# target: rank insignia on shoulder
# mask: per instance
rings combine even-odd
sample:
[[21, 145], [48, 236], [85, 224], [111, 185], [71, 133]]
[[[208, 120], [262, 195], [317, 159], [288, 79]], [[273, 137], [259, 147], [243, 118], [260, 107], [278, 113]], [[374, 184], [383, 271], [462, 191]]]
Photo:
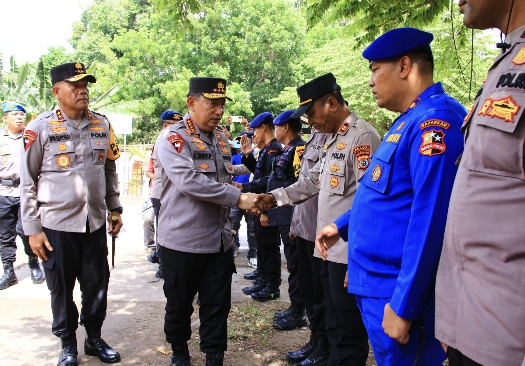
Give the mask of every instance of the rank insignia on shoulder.
[[195, 143], [195, 147], [202, 151], [206, 149], [206, 145], [204, 144], [197, 143], [196, 145]]
[[378, 181], [382, 174], [382, 170], [380, 165], [375, 165], [372, 171], [372, 179], [371, 177], [372, 182], [374, 182]]
[[276, 150], [269, 150], [267, 154], [269, 155], [273, 153], [276, 153], [278, 151]]
[[337, 188], [339, 185], [339, 181], [337, 177], [331, 177], [330, 182], [330, 186], [333, 188]]
[[23, 140], [24, 146], [24, 150], [27, 151], [31, 144], [35, 141], [38, 136], [39, 135], [35, 132], [27, 129], [25, 130], [24, 131]]
[[193, 122], [189, 117], [186, 121], [187, 130], [187, 132], [188, 130], [190, 135], [193, 134], [197, 133], [197, 131]]
[[347, 144], [340, 142], [342, 143], [338, 143], [336, 146], [337, 151], [338, 150], [342, 150], [346, 148]]
[[525, 45], [519, 52], [512, 62], [516, 65], [524, 65], [525, 63]]
[[227, 154], [231, 152], [232, 151], [228, 148], [225, 147], [221, 149], [221, 152], [225, 154]]
[[178, 134], [174, 134], [167, 137], [168, 142], [173, 146], [176, 152], [180, 154], [183, 148], [185, 140]]
[[60, 121], [64, 121], [65, 119], [61, 110], [57, 109], [56, 112], [57, 119]]
[[202, 164], [201, 164], [198, 168], [206, 170], [210, 168], [210, 166], [204, 163]]
[[406, 123], [405, 122], [401, 122], [401, 124], [397, 127], [396, 132], [400, 131]]
[[50, 128], [50, 130], [51, 132], [56, 134], [64, 132], [67, 130], [67, 127], [52, 127], [54, 128]]
[[446, 151], [446, 146], [444, 142], [445, 133], [441, 130], [431, 130], [429, 131], [425, 131], [423, 135], [421, 136], [423, 140], [419, 150], [422, 155], [427, 156], [432, 156], [441, 154]]
[[66, 122], [62, 121], [50, 120], [52, 121], [48, 121], [47, 124], [50, 125], [54, 126], [61, 125], [62, 125]]
[[349, 129], [350, 127], [350, 123], [348, 122], [344, 122], [339, 131], [337, 132], [341, 135], [345, 135]]
[[409, 109], [413, 109], [415, 107], [421, 102], [421, 98], [417, 97], [419, 98], [417, 98], [413, 101], [409, 107]]
[[341, 168], [334, 164], [329, 167], [330, 171], [334, 173], [339, 171], [340, 169], [341, 171]]
[[201, 143], [205, 143], [203, 141], [197, 138], [192, 138], [192, 142]]
[[432, 119], [422, 122], [420, 125], [420, 129], [422, 130], [431, 126], [436, 126], [440, 128], [447, 129], [450, 127], [450, 123], [448, 123], [448, 122], [436, 119]]
[[70, 158], [68, 155], [62, 154], [56, 158], [57, 165], [60, 167], [65, 167], [70, 165]]
[[506, 122], [513, 123], [514, 121], [514, 116], [519, 112], [520, 106], [513, 100], [512, 95], [504, 98], [496, 100], [489, 98], [485, 101], [478, 115], [488, 116], [492, 118], [496, 117], [497, 118], [502, 119]]

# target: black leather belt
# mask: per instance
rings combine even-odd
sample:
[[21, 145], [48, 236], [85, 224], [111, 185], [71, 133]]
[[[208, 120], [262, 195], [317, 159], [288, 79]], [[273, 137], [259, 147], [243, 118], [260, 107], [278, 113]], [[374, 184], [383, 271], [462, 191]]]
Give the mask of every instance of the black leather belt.
[[0, 179], [0, 184], [7, 186], [11, 186], [16, 187], [20, 185], [20, 179], [18, 178], [16, 179], [8, 180], [4, 179]]

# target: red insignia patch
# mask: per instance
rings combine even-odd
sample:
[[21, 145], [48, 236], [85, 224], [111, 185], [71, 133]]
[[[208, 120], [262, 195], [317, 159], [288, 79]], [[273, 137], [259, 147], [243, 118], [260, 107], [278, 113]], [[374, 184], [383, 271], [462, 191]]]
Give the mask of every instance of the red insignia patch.
[[372, 181], [374, 182], [378, 181], [382, 174], [382, 170], [380, 165], [377, 165], [373, 168], [372, 173]]
[[66, 131], [67, 129], [67, 127], [53, 127], [55, 128], [50, 128], [50, 131], [53, 133], [61, 133]]
[[268, 154], [275, 153], [278, 151], [276, 150], [270, 150], [269, 149]]
[[195, 145], [195, 147], [202, 151], [203, 150], [207, 149], [206, 148], [206, 145], [205, 144], [201, 144], [199, 143]]
[[204, 163], [202, 164], [198, 167], [198, 168], [206, 170], [209, 168], [210, 168], [210, 166]]
[[446, 151], [446, 146], [444, 142], [444, 137], [446, 136], [442, 130], [431, 130], [429, 131], [425, 131], [422, 136], [422, 143], [419, 150], [422, 155], [427, 156], [432, 156], [441, 154]]
[[180, 154], [183, 148], [185, 140], [178, 134], [174, 134], [167, 137], [168, 142], [173, 145], [173, 146], [176, 151], [176, 152]]
[[29, 130], [25, 129], [27, 130], [24, 130], [23, 140], [24, 144], [24, 150], [27, 151], [31, 144], [35, 141], [38, 136], [38, 134], [33, 131]]
[[331, 187], [334, 188], [338, 187], [339, 185], [339, 181], [337, 177], [331, 177], [330, 182]]
[[420, 129], [422, 130], [431, 126], [436, 126], [440, 128], [447, 129], [450, 127], [450, 123], [448, 123], [448, 122], [436, 119], [430, 119], [432, 120], [428, 120], [420, 124]]
[[511, 96], [509, 96], [504, 98], [496, 100], [489, 98], [485, 101], [478, 115], [488, 116], [492, 118], [496, 117], [502, 119], [506, 122], [513, 123], [514, 121], [514, 117], [521, 107], [515, 102]]
[[356, 156], [357, 162], [357, 168], [360, 170], [364, 170], [365, 172], [368, 168], [370, 161], [370, 145], [359, 145], [353, 149], [354, 155]]
[[516, 65], [524, 65], [525, 63], [525, 45], [519, 52], [515, 58], [512, 62]]
[[340, 129], [338, 133], [342, 135], [345, 135], [348, 130], [350, 126], [349, 122], [344, 122]]
[[336, 146], [337, 151], [338, 150], [342, 150], [346, 148], [347, 144], [342, 143], [338, 143]]

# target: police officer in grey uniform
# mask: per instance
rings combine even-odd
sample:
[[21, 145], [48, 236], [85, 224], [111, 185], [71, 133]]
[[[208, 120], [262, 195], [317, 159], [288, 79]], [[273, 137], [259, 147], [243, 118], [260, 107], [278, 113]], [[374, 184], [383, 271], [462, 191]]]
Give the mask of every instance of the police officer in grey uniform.
[[77, 365], [77, 350], [76, 331], [78, 327], [78, 311], [72, 297], [76, 279], [80, 284], [82, 295], [82, 306], [80, 314], [80, 322], [85, 328], [87, 335], [83, 348], [87, 355], [97, 356], [104, 363], [114, 363], [120, 361], [120, 355], [101, 338], [101, 328], [106, 315], [109, 274], [106, 226], [106, 210], [110, 211], [109, 233], [116, 236], [122, 226], [117, 174], [115, 161], [119, 155], [112, 127], [104, 116], [87, 109], [89, 100], [88, 82], [96, 82], [95, 77], [86, 73], [84, 65], [78, 62], [62, 64], [51, 69], [53, 92], [58, 103], [54, 110], [42, 113], [27, 125], [23, 135], [24, 143], [21, 162], [21, 200], [23, 225], [33, 251], [43, 262], [48, 287], [51, 292], [51, 306], [53, 314], [52, 333], [61, 338], [62, 346], [58, 366]]
[[245, 210], [249, 204], [243, 205], [241, 200], [253, 200], [254, 194], [241, 196], [240, 190], [231, 185], [231, 177], [234, 171], [231, 161], [231, 151], [227, 139], [217, 128], [223, 115], [226, 97], [226, 80], [207, 76], [190, 78], [187, 102], [189, 111], [182, 121], [163, 131], [155, 146], [162, 169], [162, 181], [161, 206], [159, 218], [159, 237], [160, 253], [163, 263], [164, 293], [167, 299], [165, 321], [166, 340], [172, 345], [173, 353], [170, 365], [177, 366], [191, 365], [187, 341], [191, 338], [191, 318], [194, 296], [199, 293], [200, 306], [199, 310], [201, 351], [206, 353], [206, 366], [223, 365], [224, 353], [227, 347], [227, 320], [230, 309], [232, 273], [236, 272], [232, 251], [234, 244], [231, 228], [231, 208], [236, 205]]
[[5, 103], [2, 107], [4, 114], [3, 120], [6, 125], [5, 131], [0, 132], [0, 228], [1, 256], [4, 269], [4, 273], [0, 281], [0, 291], [18, 283], [13, 264], [16, 259], [16, 235], [19, 235], [23, 243], [25, 252], [29, 259], [29, 266], [33, 283], [41, 283], [45, 280], [43, 276], [38, 262], [38, 258], [31, 250], [28, 237], [24, 235], [20, 213], [20, 152], [22, 148], [22, 140], [26, 111], [22, 105], [15, 103]]
[[[155, 151], [156, 142], [152, 150], [151, 159], [153, 160], [154, 170], [154, 176], [152, 182], [150, 194], [150, 200], [152, 204], [157, 228], [158, 228], [158, 218], [161, 204], [160, 201], [160, 197], [162, 189], [161, 174], [162, 168], [159, 161], [157, 152]], [[162, 130], [170, 127], [174, 124], [183, 119], [183, 117], [179, 112], [171, 110], [167, 110], [162, 113], [160, 118], [161, 122]], [[155, 275], [156, 278], [163, 278], [162, 269], [162, 262], [159, 256], [158, 245], [158, 229], [156, 230], [156, 242], [157, 248], [147, 257], [150, 262], [159, 264], [158, 269]], [[160, 134], [157, 140], [160, 138]]]
[[[317, 220], [317, 230], [321, 229], [351, 207], [358, 180], [367, 170], [371, 155], [379, 146], [381, 139], [374, 127], [358, 117], [356, 113], [349, 110], [340, 92], [340, 88], [333, 74], [329, 73], [312, 80], [296, 89], [300, 99], [300, 105], [293, 116], [300, 116], [305, 112], [310, 124], [319, 131], [332, 134], [327, 140], [321, 155], [321, 159], [311, 171], [308, 177], [302, 177], [294, 185], [272, 191], [267, 195], [259, 195], [260, 208], [299, 204], [319, 194], [319, 202]], [[368, 338], [354, 295], [348, 293], [343, 285], [347, 268], [347, 243], [340, 239], [329, 251], [322, 265], [322, 283], [324, 290], [325, 326], [330, 346], [330, 364], [339, 364], [365, 365], [368, 354]], [[321, 338], [317, 345], [319, 349], [310, 354], [300, 365], [318, 365], [328, 352], [326, 339]], [[313, 254], [319, 257], [319, 250]]]

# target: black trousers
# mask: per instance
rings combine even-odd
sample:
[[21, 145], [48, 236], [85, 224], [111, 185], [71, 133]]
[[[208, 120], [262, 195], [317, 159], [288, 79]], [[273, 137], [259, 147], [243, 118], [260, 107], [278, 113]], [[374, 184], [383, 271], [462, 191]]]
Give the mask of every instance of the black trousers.
[[355, 295], [349, 294], [344, 286], [344, 281], [347, 269], [347, 265], [327, 261], [323, 261], [322, 266], [322, 282], [324, 290], [325, 322], [326, 331], [331, 347], [329, 365], [342, 365], [365, 366], [369, 350], [367, 333], [358, 307], [356, 301]]
[[447, 354], [450, 366], [482, 366], [482, 365], [474, 361], [461, 353], [460, 351], [449, 346], [447, 350]]
[[289, 287], [288, 291], [289, 295], [291, 301], [298, 304], [304, 304], [303, 297], [301, 293], [299, 282], [299, 275], [297, 255], [296, 245], [296, 241], [291, 239], [289, 236], [290, 230], [290, 225], [278, 225], [280, 237], [283, 243], [287, 267], [289, 273], [288, 278], [288, 283]]
[[326, 334], [325, 325], [324, 292], [321, 279], [322, 267], [322, 259], [313, 256], [315, 243], [299, 237], [295, 237], [297, 255], [298, 273], [299, 286], [303, 299], [310, 324], [310, 330], [314, 333]]
[[77, 233], [63, 232], [45, 228], [44, 231], [54, 251], [45, 250], [49, 260], [43, 262], [48, 287], [51, 292], [51, 304], [53, 315], [52, 333], [62, 338], [74, 335], [78, 325], [78, 311], [73, 299], [73, 292], [76, 280], [78, 280], [82, 294], [80, 318], [81, 324], [90, 328], [100, 328], [106, 316], [107, 304], [107, 293], [110, 273], [109, 272], [106, 225], [89, 234], [89, 227], [87, 224], [86, 233]]
[[4, 265], [15, 262], [16, 258], [16, 252], [17, 248], [16, 243], [16, 235], [19, 235], [23, 243], [25, 252], [30, 259], [36, 258], [29, 245], [29, 238], [24, 235], [21, 218], [20, 201], [20, 197], [0, 196], [0, 241], [1, 245], [0, 250], [1, 258]]
[[[281, 274], [280, 276], [280, 241], [278, 241], [278, 230], [274, 227], [270, 226], [266, 227], [261, 225], [259, 216], [254, 218], [257, 246], [257, 271], [267, 280], [269, 271], [273, 281], [277, 281], [280, 285]], [[269, 270], [267, 267], [268, 263], [270, 265]]]
[[231, 288], [232, 274], [236, 272], [232, 251], [207, 254], [199, 254], [189, 253], [173, 250], [160, 246], [160, 251], [163, 265], [164, 293], [167, 300], [164, 329], [167, 342], [176, 345], [182, 345], [191, 339], [191, 316], [193, 312], [193, 300], [198, 291], [200, 303], [199, 313], [200, 325], [199, 331], [201, 351], [207, 353], [224, 352], [227, 348], [227, 320], [231, 305]]

